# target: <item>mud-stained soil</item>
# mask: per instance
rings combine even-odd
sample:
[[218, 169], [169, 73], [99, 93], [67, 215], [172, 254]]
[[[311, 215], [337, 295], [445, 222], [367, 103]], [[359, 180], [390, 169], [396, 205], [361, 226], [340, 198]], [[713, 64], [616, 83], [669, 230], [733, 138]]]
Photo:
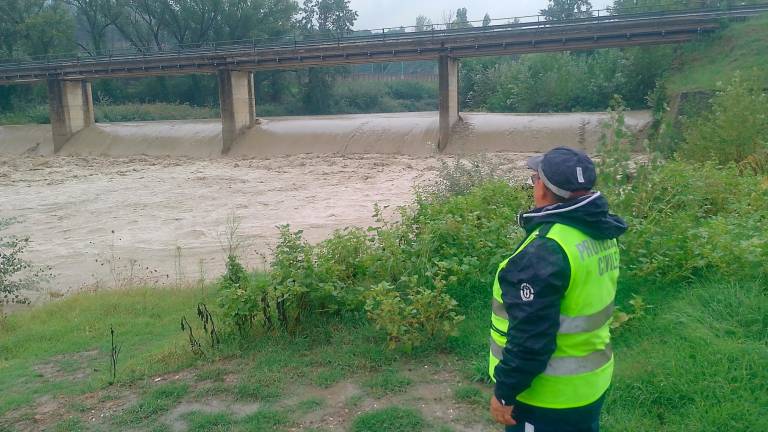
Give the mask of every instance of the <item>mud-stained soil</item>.
[[[26, 431], [53, 430], [68, 418], [91, 430], [116, 430], [115, 420], [138, 402], [141, 394], [168, 383], [181, 382], [189, 384], [189, 390], [185, 398], [150, 422], [154, 426], [163, 426], [172, 431], [187, 431], [189, 427], [187, 417], [190, 413], [226, 414], [237, 420], [263, 410], [279, 410], [290, 414], [291, 425], [284, 430], [301, 431], [313, 428], [332, 431], [347, 431], [355, 418], [363, 413], [391, 406], [408, 407], [418, 409], [429, 424], [445, 425], [458, 432], [478, 432], [490, 430], [493, 426], [484, 410], [470, 404], [459, 402], [454, 398], [455, 388], [466, 383], [450, 363], [435, 365], [419, 363], [402, 363], [397, 368], [398, 373], [408, 378], [411, 383], [402, 392], [375, 397], [363, 384], [367, 376], [350, 376], [327, 388], [305, 385], [298, 386], [279, 400], [267, 402], [236, 401], [232, 384], [240, 380], [241, 360], [231, 361], [225, 360], [209, 366], [156, 376], [131, 385], [117, 385], [79, 396], [40, 397], [31, 405], [7, 414], [0, 420], [0, 427], [9, 427], [13, 430]], [[211, 393], [209, 389], [212, 383], [220, 384], [227, 390]], [[131, 430], [144, 430], [144, 426], [136, 426]], [[490, 389], [483, 388], [490, 395]], [[211, 372], [211, 368], [221, 369]]]

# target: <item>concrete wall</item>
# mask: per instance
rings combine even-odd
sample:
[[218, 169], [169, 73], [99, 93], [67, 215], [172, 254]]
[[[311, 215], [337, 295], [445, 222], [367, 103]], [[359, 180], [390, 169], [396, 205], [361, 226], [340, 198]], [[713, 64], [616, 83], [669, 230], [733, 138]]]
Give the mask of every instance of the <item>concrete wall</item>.
[[91, 86], [90, 82], [82, 81], [48, 80], [49, 107], [53, 138], [53, 152], [57, 153], [72, 136], [94, 123], [94, 115]]
[[459, 121], [458, 86], [458, 60], [449, 56], [441, 56], [438, 61], [439, 89], [439, 130], [438, 149], [442, 150], [449, 144], [452, 127]]
[[222, 69], [218, 71], [218, 76], [222, 124], [222, 154], [227, 154], [231, 148], [238, 136], [255, 122], [255, 95], [252, 71], [238, 71]]

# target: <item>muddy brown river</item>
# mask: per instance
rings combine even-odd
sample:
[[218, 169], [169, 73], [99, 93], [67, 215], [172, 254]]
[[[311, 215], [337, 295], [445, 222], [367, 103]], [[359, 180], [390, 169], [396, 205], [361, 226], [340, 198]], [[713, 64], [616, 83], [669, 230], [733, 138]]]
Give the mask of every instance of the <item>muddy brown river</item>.
[[[51, 267], [55, 276], [35, 299], [39, 300], [83, 289], [103, 289], [141, 283], [157, 284], [194, 283], [202, 278], [210, 281], [223, 271], [228, 220], [234, 215], [240, 222], [238, 232], [244, 242], [242, 254], [250, 267], [264, 267], [282, 223], [304, 231], [307, 240], [317, 242], [339, 227], [371, 225], [375, 203], [392, 210], [411, 201], [413, 185], [430, 180], [442, 160], [461, 153], [493, 152], [490, 157], [501, 161], [512, 180], [525, 178], [524, 161], [529, 154], [563, 144], [593, 149], [606, 114], [510, 115], [488, 114], [463, 114], [465, 122], [456, 139], [444, 155], [434, 155], [435, 113], [407, 113], [381, 115], [267, 119], [241, 137], [229, 157], [220, 157], [220, 127], [216, 121], [187, 121], [99, 124], [77, 135], [57, 156], [50, 155], [49, 125], [0, 127], [0, 216], [18, 219], [6, 232], [32, 239], [26, 257], [34, 263]], [[648, 122], [648, 113], [631, 113], [629, 125], [639, 130]]]

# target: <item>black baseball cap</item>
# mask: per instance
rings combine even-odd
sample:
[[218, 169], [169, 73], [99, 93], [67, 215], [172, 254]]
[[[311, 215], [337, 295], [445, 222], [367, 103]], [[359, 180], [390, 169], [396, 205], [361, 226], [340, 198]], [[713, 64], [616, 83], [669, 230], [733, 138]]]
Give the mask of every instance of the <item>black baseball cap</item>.
[[564, 198], [569, 198], [577, 191], [588, 191], [594, 187], [596, 180], [596, 170], [593, 162], [584, 152], [567, 147], [557, 147], [542, 155], [534, 156], [528, 159], [527, 164], [529, 168], [538, 172], [539, 176], [544, 183], [553, 193]]

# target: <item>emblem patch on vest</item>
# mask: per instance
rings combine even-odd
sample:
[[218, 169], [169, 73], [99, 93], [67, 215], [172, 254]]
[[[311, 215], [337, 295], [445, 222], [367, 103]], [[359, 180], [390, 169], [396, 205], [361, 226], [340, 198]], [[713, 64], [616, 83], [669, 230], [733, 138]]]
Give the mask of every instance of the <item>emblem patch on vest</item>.
[[534, 290], [532, 286], [527, 283], [523, 283], [520, 288], [520, 292], [521, 298], [524, 302], [528, 302], [533, 300], [534, 298]]

